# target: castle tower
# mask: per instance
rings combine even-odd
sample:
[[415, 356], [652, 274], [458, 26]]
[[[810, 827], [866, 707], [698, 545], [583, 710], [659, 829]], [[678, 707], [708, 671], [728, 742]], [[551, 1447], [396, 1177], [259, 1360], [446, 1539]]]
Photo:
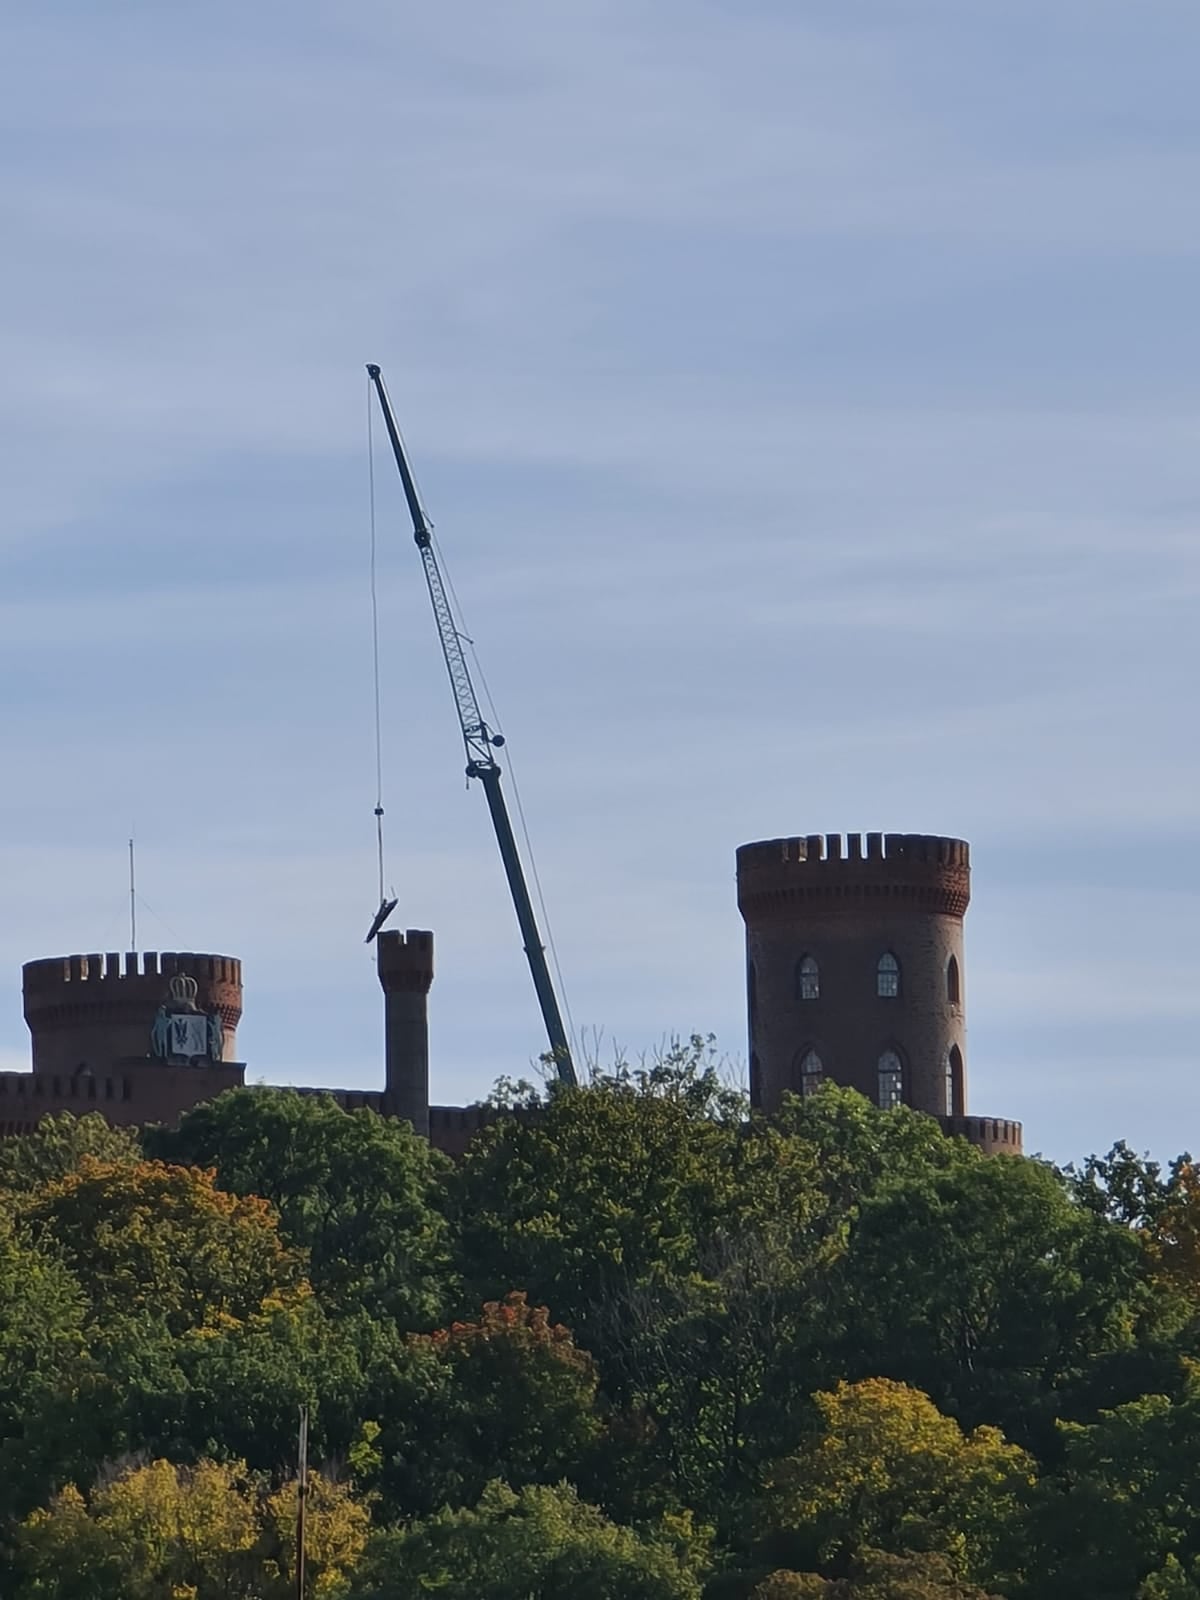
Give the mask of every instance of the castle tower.
[[434, 974], [432, 932], [411, 929], [402, 935], [398, 930], [382, 931], [377, 938], [378, 977], [385, 996], [385, 1041], [386, 1083], [384, 1105], [387, 1113], [410, 1121], [418, 1134], [430, 1136], [427, 1001]]
[[771, 1112], [787, 1090], [804, 1096], [828, 1080], [857, 1089], [879, 1106], [903, 1104], [939, 1117], [944, 1126], [989, 1149], [1020, 1150], [1020, 1124], [967, 1116], [965, 978], [962, 923], [970, 897], [969, 845], [963, 840], [923, 835], [833, 834], [754, 842], [737, 850], [737, 900], [746, 926], [751, 1101]]
[[[29, 962], [23, 968], [24, 1015], [32, 1037], [32, 1066], [35, 1074], [107, 1073], [121, 1065], [157, 1058], [163, 1063], [205, 1061], [211, 1065], [236, 1062], [236, 1030], [242, 1014], [242, 964], [232, 957], [193, 953], [131, 952], [66, 956]], [[173, 1038], [163, 1034], [160, 1015], [193, 1019], [176, 1026]]]

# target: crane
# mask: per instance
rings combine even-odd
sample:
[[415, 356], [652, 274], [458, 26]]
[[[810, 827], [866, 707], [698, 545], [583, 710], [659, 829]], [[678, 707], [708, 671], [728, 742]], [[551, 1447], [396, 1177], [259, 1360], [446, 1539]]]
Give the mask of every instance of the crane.
[[490, 729], [484, 720], [433, 544], [432, 527], [424, 511], [378, 365], [367, 364], [367, 374], [375, 389], [407, 502], [455, 702], [467, 759], [466, 776], [480, 781], [484, 791], [558, 1077], [565, 1084], [576, 1085], [577, 1077], [501, 784], [502, 771], [494, 752], [504, 744], [503, 735]]

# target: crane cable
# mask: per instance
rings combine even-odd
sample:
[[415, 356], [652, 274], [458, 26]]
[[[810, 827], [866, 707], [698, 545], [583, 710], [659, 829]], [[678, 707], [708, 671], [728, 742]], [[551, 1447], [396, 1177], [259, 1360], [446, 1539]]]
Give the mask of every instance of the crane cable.
[[367, 437], [370, 538], [370, 598], [371, 604], [376, 784], [376, 801], [374, 811], [376, 826], [379, 902], [381, 907], [386, 903], [385, 879], [382, 734], [381, 703], [380, 642], [377, 584], [377, 539], [372, 400], [369, 377], [367, 383]]
[[[506, 746], [507, 768], [525, 850], [541, 916], [541, 920], [561, 999], [573, 1056], [579, 1053], [579, 1044], [529, 832], [510, 746]], [[502, 724], [471, 635], [466, 630], [464, 614], [435, 532], [430, 534], [445, 580], [460, 637], [469, 651], [494, 730], [499, 729]]]

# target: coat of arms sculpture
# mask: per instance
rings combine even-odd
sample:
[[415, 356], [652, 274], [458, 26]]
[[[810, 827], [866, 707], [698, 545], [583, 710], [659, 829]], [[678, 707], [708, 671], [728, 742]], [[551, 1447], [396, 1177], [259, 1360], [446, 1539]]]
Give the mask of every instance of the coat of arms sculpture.
[[157, 1010], [151, 1029], [151, 1045], [153, 1056], [165, 1062], [205, 1060], [219, 1062], [222, 1057], [225, 1030], [218, 1012], [206, 1013], [197, 1004], [198, 984], [192, 976], [178, 974], [170, 979], [168, 997]]

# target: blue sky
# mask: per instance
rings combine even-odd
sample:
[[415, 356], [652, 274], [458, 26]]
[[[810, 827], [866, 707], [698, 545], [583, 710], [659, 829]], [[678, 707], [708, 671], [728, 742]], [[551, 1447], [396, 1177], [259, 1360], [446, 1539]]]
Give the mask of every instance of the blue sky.
[[[364, 361], [381, 362], [511, 744], [576, 1025], [636, 1052], [696, 1028], [744, 1058], [741, 928], [733, 896], [733, 849], [756, 836], [854, 829], [945, 832], [971, 839], [976, 873], [967, 930], [971, 1109], [1024, 1119], [1029, 1146], [1066, 1160], [1124, 1137], [1163, 1156], [1200, 1141], [1200, 842], [1193, 698], [1198, 662], [1200, 107], [1193, 92], [1200, 19], [1193, 3], [845, 0], [550, 0], [101, 6], [49, 3], [7, 18], [0, 70], [2, 528], [0, 532], [0, 1062], [27, 1061], [19, 988], [23, 959], [126, 944], [125, 838], [137, 826], [143, 946], [224, 951], [244, 959], [248, 1008], [238, 1040], [254, 1078], [374, 1086], [381, 1081], [381, 1006], [363, 933], [375, 902]], [[388, 870], [405, 924], [436, 929], [439, 971], [431, 1002], [434, 1097], [474, 1099], [541, 1049], [541, 1030], [481, 796], [464, 792], [459, 736], [396, 483], [379, 461]]]

